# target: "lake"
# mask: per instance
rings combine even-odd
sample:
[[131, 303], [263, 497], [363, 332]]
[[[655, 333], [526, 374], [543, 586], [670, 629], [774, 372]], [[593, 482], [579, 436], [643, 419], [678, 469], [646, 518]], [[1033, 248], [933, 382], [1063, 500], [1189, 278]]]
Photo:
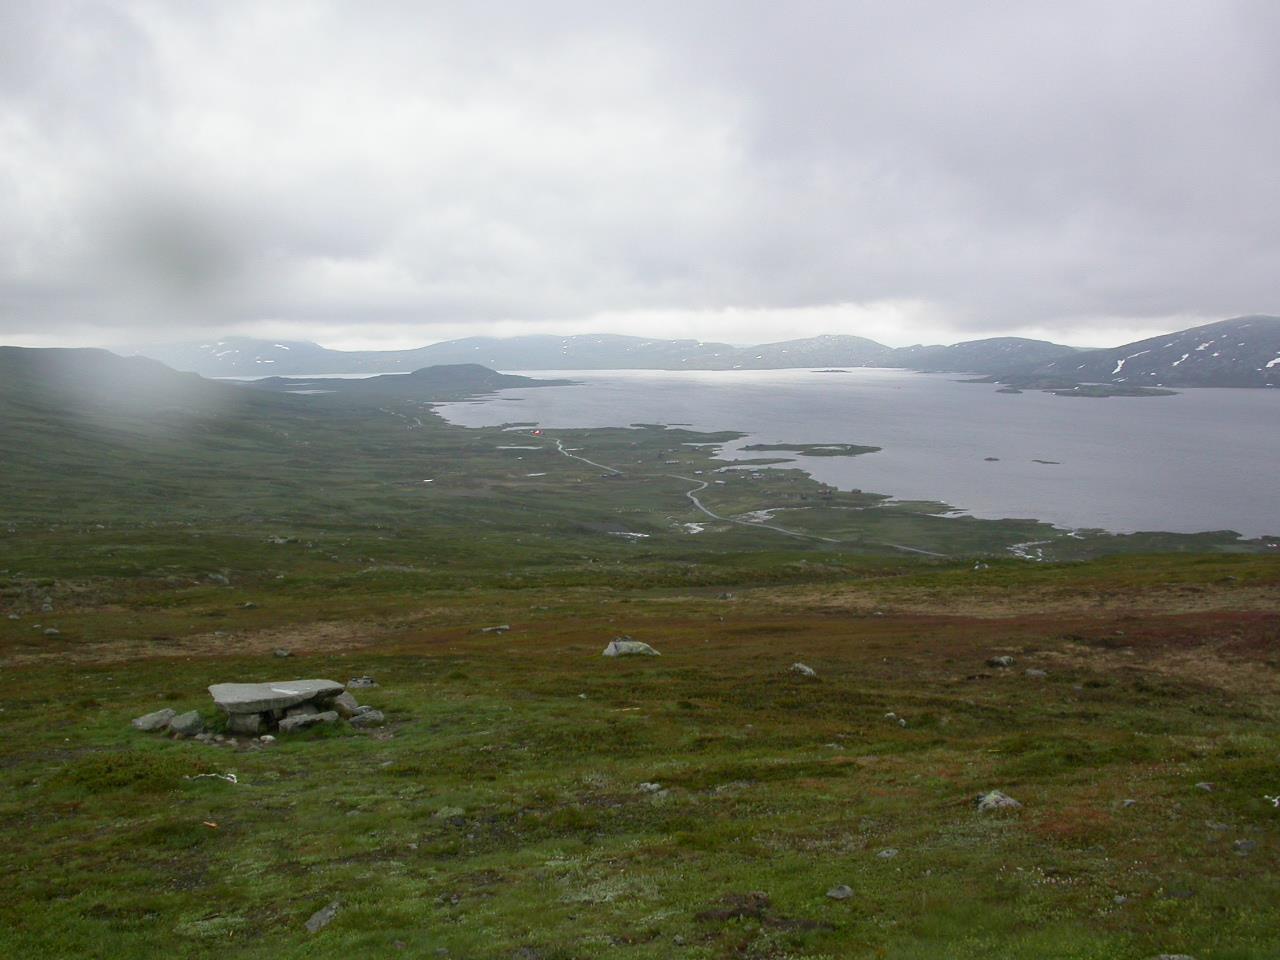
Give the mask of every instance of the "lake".
[[1037, 518], [1065, 528], [1103, 528], [1114, 532], [1234, 530], [1246, 536], [1280, 535], [1280, 389], [1196, 389], [1161, 398], [1067, 398], [1036, 392], [1001, 394], [991, 385], [958, 383], [957, 376], [861, 368], [842, 374], [803, 370], [749, 371], [524, 371], [528, 376], [573, 378], [582, 385], [506, 391], [487, 401], [444, 403], [436, 408], [448, 421], [465, 426], [489, 426], [527, 420], [545, 428], [616, 427], [639, 423], [683, 424], [703, 431], [734, 430], [746, 436], [721, 448], [723, 457], [770, 457], [790, 454], [739, 452], [748, 443], [852, 443], [882, 446], [881, 452], [855, 457], [794, 457], [794, 464], [822, 482], [912, 500], [938, 500], [981, 518]]

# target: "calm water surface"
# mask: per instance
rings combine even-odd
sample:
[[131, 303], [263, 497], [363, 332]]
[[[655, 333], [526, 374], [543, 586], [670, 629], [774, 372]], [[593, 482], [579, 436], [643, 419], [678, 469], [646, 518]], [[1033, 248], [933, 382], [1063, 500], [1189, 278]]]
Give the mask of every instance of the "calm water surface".
[[[881, 452], [852, 458], [795, 457], [795, 463], [817, 479], [838, 486], [889, 494], [899, 499], [939, 500], [982, 518], [1033, 517], [1071, 528], [1099, 527], [1117, 532], [1234, 530], [1248, 536], [1280, 533], [1280, 389], [1197, 389], [1162, 398], [1063, 398], [1037, 392], [1001, 395], [990, 385], [958, 384], [953, 376], [889, 370], [858, 370], [837, 374], [787, 369], [782, 371], [535, 371], [530, 376], [574, 378], [582, 385], [506, 391], [490, 401], [442, 404], [438, 409], [447, 420], [468, 427], [529, 420], [547, 428], [626, 426], [633, 423], [687, 424], [698, 430], [735, 430], [747, 436], [722, 448], [729, 457], [751, 442], [858, 443], [884, 447]], [[741, 457], [787, 455], [744, 452]]]

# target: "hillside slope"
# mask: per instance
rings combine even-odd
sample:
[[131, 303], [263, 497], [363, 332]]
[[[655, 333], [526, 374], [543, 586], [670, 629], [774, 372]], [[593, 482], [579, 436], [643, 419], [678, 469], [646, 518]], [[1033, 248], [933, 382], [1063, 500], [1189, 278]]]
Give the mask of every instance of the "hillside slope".
[[1189, 387], [1199, 386], [1242, 387], [1280, 386], [1280, 316], [1248, 316], [1221, 321], [1104, 350], [1093, 350], [1047, 362], [1037, 372], [1046, 375], [1055, 375], [1082, 382], [1119, 383], [1156, 386]]

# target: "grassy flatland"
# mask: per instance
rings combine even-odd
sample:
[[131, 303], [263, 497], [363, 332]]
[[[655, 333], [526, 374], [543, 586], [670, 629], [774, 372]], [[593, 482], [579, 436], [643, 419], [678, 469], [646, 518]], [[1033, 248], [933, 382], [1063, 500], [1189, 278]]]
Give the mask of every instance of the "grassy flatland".
[[[1280, 559], [1269, 544], [1222, 535], [1066, 536], [1032, 520], [994, 522], [939, 516], [940, 507], [825, 489], [798, 471], [724, 472], [701, 443], [731, 438], [653, 427], [532, 434], [448, 427], [421, 401], [229, 394], [137, 404], [29, 390], [0, 396], [0, 615], [0, 706], [0, 817], [7, 896], [0, 901], [0, 955], [63, 958], [402, 956], [485, 958], [1136, 958], [1186, 951], [1203, 960], [1270, 958], [1280, 953], [1277, 809], [1266, 797], [1279, 794]], [[132, 732], [128, 719], [163, 706], [200, 709], [216, 724], [204, 687], [218, 681], [366, 675], [382, 684], [361, 697], [389, 714], [384, 730], [306, 733], [264, 748], [206, 746]], [[761, 511], [810, 540], [708, 518], [685, 494], [705, 481], [702, 502], [725, 517]], [[609, 661], [598, 653], [618, 633], [654, 644], [661, 658]], [[1000, 788], [1025, 804], [1014, 814], [979, 815], [971, 798]], [[342, 904], [330, 927], [310, 935], [305, 920], [334, 899]], [[814, 681], [787, 672], [797, 659], [818, 670]], [[1015, 656], [1012, 670], [985, 666], [995, 653]], [[824, 896], [840, 882], [855, 890], [844, 903]], [[1010, 551], [1072, 562], [1030, 563]]]
[[[12, 596], [24, 619], [3, 622], [6, 736], [0, 746], [8, 894], [0, 910], [5, 955], [306, 957], [352, 951], [377, 956], [537, 957], [1141, 957], [1182, 950], [1203, 958], [1272, 958], [1280, 948], [1277, 810], [1264, 796], [1277, 793], [1280, 565], [1265, 557], [1123, 558], [1062, 567], [891, 564], [812, 582], [736, 589], [628, 585], [445, 588], [380, 574], [371, 589], [298, 572], [279, 580], [232, 574], [231, 584], [52, 583], [55, 618]], [[302, 735], [261, 750], [217, 748], [132, 732], [128, 718], [162, 706], [210, 708], [202, 688], [217, 680], [369, 674], [382, 684], [362, 697], [387, 711], [392, 724], [382, 732]], [[653, 643], [663, 657], [611, 662], [598, 653], [619, 632]], [[997, 787], [1025, 804], [1013, 815], [979, 815], [971, 797]], [[323, 933], [307, 934], [305, 919], [336, 898], [343, 908]], [[1018, 661], [1009, 671], [985, 666], [987, 657], [1008, 653]], [[59, 621], [64, 635], [45, 639], [31, 622]], [[819, 671], [814, 682], [787, 673], [797, 659]], [[839, 882], [856, 892], [843, 904], [824, 897]], [[240, 783], [183, 777], [234, 771]], [[505, 636], [478, 632], [496, 622], [513, 626]]]

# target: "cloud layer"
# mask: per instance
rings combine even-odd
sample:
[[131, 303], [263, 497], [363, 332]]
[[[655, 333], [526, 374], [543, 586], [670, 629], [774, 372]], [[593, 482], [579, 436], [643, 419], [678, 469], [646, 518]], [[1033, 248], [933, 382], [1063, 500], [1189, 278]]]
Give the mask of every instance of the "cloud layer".
[[119, 342], [239, 332], [306, 336], [336, 345], [406, 345], [470, 333], [604, 330], [754, 341], [821, 332], [861, 333], [897, 344], [1013, 332], [1093, 344], [1234, 313], [1280, 311], [1280, 179], [1274, 171], [1280, 145], [1280, 7], [1265, 0], [1107, 3], [766, 2], [459, 4], [16, 2], [0, 8], [0, 343]]

